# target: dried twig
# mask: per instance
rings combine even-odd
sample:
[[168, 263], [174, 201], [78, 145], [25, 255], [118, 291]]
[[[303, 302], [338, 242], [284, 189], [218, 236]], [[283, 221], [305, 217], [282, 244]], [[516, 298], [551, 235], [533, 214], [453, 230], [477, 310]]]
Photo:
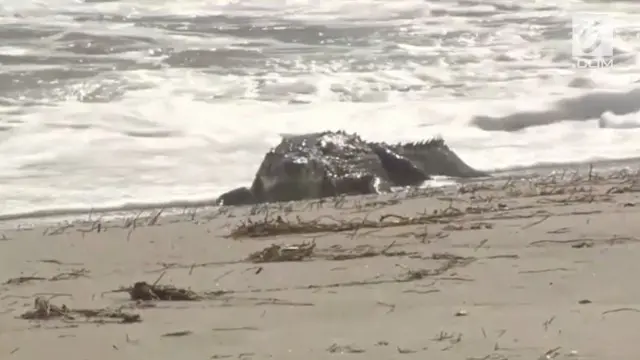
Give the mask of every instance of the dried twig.
[[48, 278], [47, 277], [31, 276], [22, 276], [14, 278], [9, 279], [3, 284], [8, 285], [18, 285], [32, 281], [58, 281], [74, 279], [81, 277], [88, 277], [89, 270], [85, 269], [78, 269], [70, 272], [66, 272], [60, 273]]

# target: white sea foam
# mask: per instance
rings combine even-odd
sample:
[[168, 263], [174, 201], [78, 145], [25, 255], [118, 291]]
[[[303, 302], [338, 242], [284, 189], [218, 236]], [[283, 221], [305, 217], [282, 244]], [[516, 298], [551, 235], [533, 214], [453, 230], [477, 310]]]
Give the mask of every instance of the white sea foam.
[[[640, 134], [638, 115], [624, 115], [640, 111], [640, 89], [637, 59], [640, 6], [633, 3], [554, 2], [385, 0], [347, 1], [276, 0], [266, 1], [126, 1], [95, 3], [60, 0], [46, 2], [7, 0], [0, 5], [0, 33], [9, 26], [48, 27], [65, 30], [36, 41], [7, 40], [0, 48], [0, 56], [63, 56], [63, 50], [52, 43], [74, 32], [113, 37], [145, 37], [151, 44], [112, 53], [89, 55], [91, 59], [104, 59], [107, 65], [76, 66], [101, 70], [98, 74], [65, 81], [64, 86], [47, 79], [42, 86], [20, 87], [27, 80], [13, 77], [0, 99], [0, 154], [4, 155], [0, 167], [0, 215], [43, 209], [74, 209], [174, 201], [198, 201], [210, 199], [235, 186], [249, 184], [265, 152], [279, 141], [281, 134], [337, 129], [359, 132], [366, 139], [386, 141], [412, 141], [442, 135], [454, 150], [473, 167], [490, 170], [530, 165], [640, 156], [635, 140]], [[239, 24], [227, 23], [229, 31], [206, 36], [180, 30], [129, 24], [126, 19], [171, 16], [186, 27], [207, 27], [203, 16], [240, 16], [259, 27], [282, 21], [292, 21], [302, 27], [326, 25], [326, 31], [343, 28], [346, 35], [356, 25], [381, 29], [367, 33], [369, 45], [343, 44], [288, 42], [276, 30], [250, 34], [230, 31]], [[582, 11], [607, 12], [623, 30], [616, 40], [617, 63], [613, 69], [577, 70], [570, 67], [569, 15]], [[175, 55], [188, 50], [211, 52], [220, 66], [178, 69], [172, 62], [183, 61]], [[16, 64], [0, 71], [53, 70], [61, 66]], [[257, 66], [234, 66], [239, 56], [265, 60]]]

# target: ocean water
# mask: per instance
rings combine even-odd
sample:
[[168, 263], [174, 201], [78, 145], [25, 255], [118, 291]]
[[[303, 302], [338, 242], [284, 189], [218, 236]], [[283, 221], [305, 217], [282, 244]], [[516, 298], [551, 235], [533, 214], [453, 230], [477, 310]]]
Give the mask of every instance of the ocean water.
[[[386, 141], [413, 141], [441, 135], [464, 160], [478, 169], [497, 170], [547, 163], [559, 163], [640, 156], [640, 116], [640, 68], [637, 61], [640, 44], [640, 3], [633, 1], [390, 0], [205, 0], [2, 0], [0, 10], [0, 215], [24, 213], [40, 210], [66, 210], [176, 201], [206, 201], [238, 185], [249, 184], [265, 152], [279, 141], [280, 134], [336, 129], [358, 132], [367, 139]], [[576, 69], [571, 54], [571, 17], [587, 13], [603, 15], [615, 25], [613, 68]]]

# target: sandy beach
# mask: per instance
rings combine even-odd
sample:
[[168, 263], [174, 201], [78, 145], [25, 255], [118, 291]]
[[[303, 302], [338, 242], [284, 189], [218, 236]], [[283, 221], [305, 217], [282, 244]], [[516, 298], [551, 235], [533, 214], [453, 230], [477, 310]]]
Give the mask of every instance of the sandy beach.
[[640, 289], [633, 274], [640, 273], [640, 226], [637, 173], [622, 171], [603, 175], [567, 172], [529, 179], [504, 179], [465, 184], [454, 188], [417, 190], [399, 194], [220, 209], [188, 209], [181, 215], [164, 216], [149, 210], [125, 219], [102, 221], [96, 213], [72, 223], [0, 231], [0, 359], [98, 360], [103, 359], [327, 359], [331, 358], [392, 359], [637, 359], [640, 345], [634, 343], [640, 327]]

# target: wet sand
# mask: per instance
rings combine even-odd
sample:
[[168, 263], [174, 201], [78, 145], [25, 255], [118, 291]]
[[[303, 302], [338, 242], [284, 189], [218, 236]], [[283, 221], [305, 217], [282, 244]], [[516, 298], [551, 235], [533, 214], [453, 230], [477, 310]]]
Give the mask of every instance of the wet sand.
[[[189, 210], [182, 215], [158, 216], [148, 211], [123, 220], [101, 221], [96, 214], [71, 224], [0, 231], [0, 358], [5, 359], [241, 359], [326, 359], [338, 356], [350, 359], [636, 359], [640, 346], [635, 342], [640, 326], [640, 292], [635, 275], [640, 273], [640, 220], [637, 173], [619, 172], [604, 176], [571, 173], [523, 180], [507, 179], [465, 184], [460, 188], [415, 191], [403, 194], [225, 209]], [[155, 297], [169, 285], [193, 290], [194, 301], [130, 300], [130, 293], [115, 290], [143, 281], [156, 286], [146, 293]], [[273, 245], [295, 245], [252, 256]], [[35, 298], [44, 308], [34, 313]], [[26, 313], [37, 319], [20, 318]], [[123, 313], [141, 316], [123, 318]]]

